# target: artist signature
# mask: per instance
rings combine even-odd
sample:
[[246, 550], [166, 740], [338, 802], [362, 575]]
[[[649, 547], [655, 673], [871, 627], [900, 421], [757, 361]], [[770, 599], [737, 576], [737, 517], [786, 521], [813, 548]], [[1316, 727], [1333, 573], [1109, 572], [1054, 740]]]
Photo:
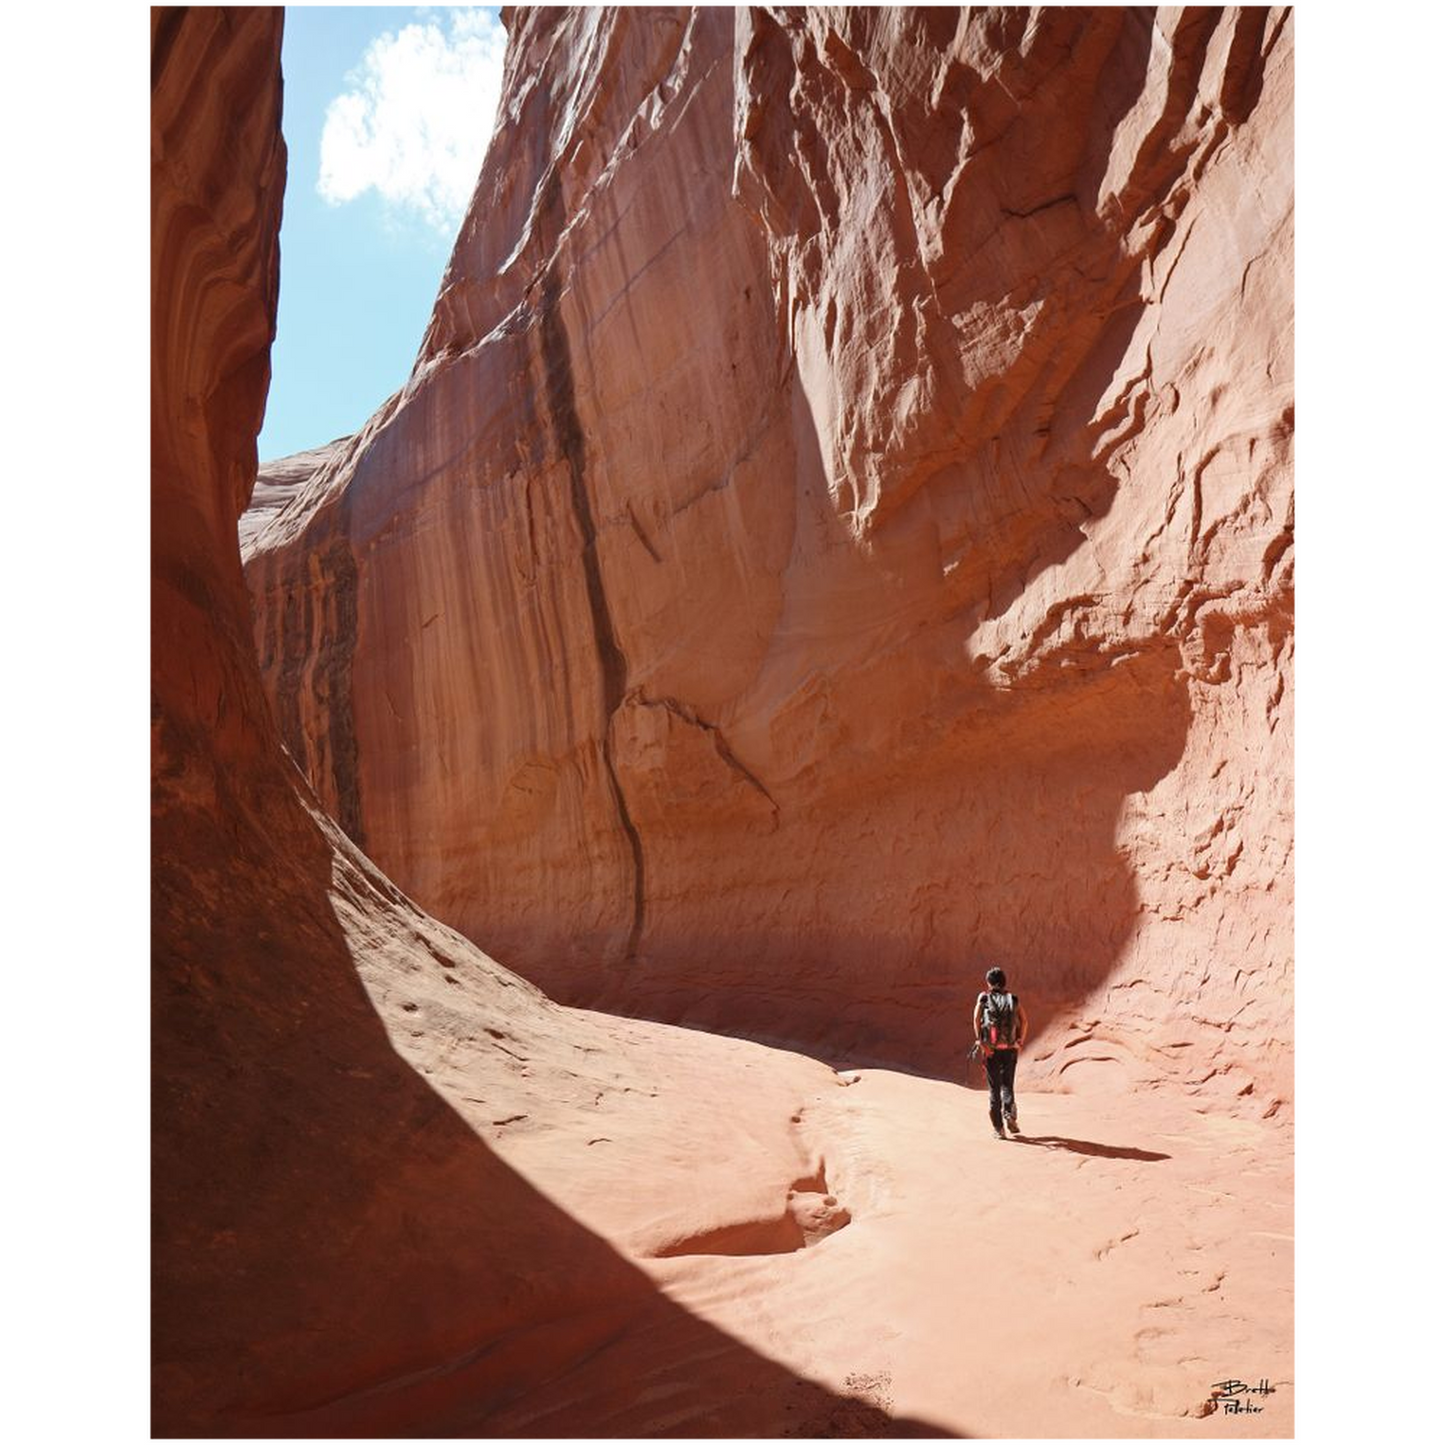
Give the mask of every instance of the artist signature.
[[1231, 1379], [1221, 1382], [1217, 1382], [1211, 1386], [1213, 1397], [1220, 1403], [1224, 1414], [1263, 1413], [1262, 1405], [1254, 1403], [1250, 1396], [1268, 1396], [1276, 1391], [1266, 1378], [1253, 1385], [1237, 1379]]

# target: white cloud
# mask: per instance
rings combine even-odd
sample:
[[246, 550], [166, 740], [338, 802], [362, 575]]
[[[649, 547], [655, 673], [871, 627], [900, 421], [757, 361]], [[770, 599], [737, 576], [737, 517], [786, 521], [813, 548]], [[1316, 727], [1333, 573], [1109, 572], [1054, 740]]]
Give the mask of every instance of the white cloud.
[[347, 75], [348, 88], [328, 105], [322, 136], [318, 193], [333, 206], [352, 200], [373, 187], [392, 207], [417, 214], [448, 237], [455, 232], [469, 201], [493, 127], [499, 97], [506, 34], [494, 12], [480, 8], [446, 9], [444, 24], [429, 7], [423, 21], [373, 39], [357, 69]]

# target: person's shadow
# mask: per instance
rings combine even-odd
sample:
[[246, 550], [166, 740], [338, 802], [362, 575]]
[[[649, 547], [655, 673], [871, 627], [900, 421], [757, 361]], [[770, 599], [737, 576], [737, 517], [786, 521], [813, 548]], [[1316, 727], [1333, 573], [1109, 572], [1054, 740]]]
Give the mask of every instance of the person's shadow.
[[1087, 1156], [1153, 1162], [1170, 1159], [1170, 1154], [1127, 1147], [1113, 1146], [1090, 1141], [1082, 1141], [1053, 1136], [1034, 1136], [1014, 1135], [1012, 1142], [1054, 1149], [1061, 1149]]

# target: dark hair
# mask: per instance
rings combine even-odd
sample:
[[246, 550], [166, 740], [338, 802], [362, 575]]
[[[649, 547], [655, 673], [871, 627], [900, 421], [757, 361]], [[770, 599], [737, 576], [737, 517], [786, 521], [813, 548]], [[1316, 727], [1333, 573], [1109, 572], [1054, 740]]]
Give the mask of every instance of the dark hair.
[[994, 967], [988, 970], [986, 974], [986, 982], [991, 988], [1001, 990], [1006, 987], [1006, 977], [1002, 968]]

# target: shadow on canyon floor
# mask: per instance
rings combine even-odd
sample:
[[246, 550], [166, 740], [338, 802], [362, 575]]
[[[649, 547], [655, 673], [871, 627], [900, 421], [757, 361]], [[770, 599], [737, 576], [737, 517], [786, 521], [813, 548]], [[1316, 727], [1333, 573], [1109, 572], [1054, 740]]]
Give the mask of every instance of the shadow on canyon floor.
[[1149, 1162], [1163, 1161], [1172, 1158], [1169, 1154], [1130, 1147], [1109, 1145], [1054, 1136], [1028, 1135], [1013, 1136], [1012, 1142], [1062, 1150], [1086, 1156]]
[[[357, 973], [358, 932], [343, 932], [330, 903], [334, 889], [367, 897], [375, 934], [359, 946], [416, 945], [414, 930], [349, 859], [338, 866], [329, 838], [301, 806], [281, 768], [269, 765], [238, 788], [210, 756], [161, 728], [179, 765], [159, 774], [154, 832], [153, 1232], [154, 1430], [159, 1435], [769, 1435], [944, 1436], [947, 1432], [802, 1380], [667, 1300], [645, 1274], [541, 1195], [501, 1161], [395, 1051]], [[201, 772], [215, 789], [211, 806], [193, 806]]]

